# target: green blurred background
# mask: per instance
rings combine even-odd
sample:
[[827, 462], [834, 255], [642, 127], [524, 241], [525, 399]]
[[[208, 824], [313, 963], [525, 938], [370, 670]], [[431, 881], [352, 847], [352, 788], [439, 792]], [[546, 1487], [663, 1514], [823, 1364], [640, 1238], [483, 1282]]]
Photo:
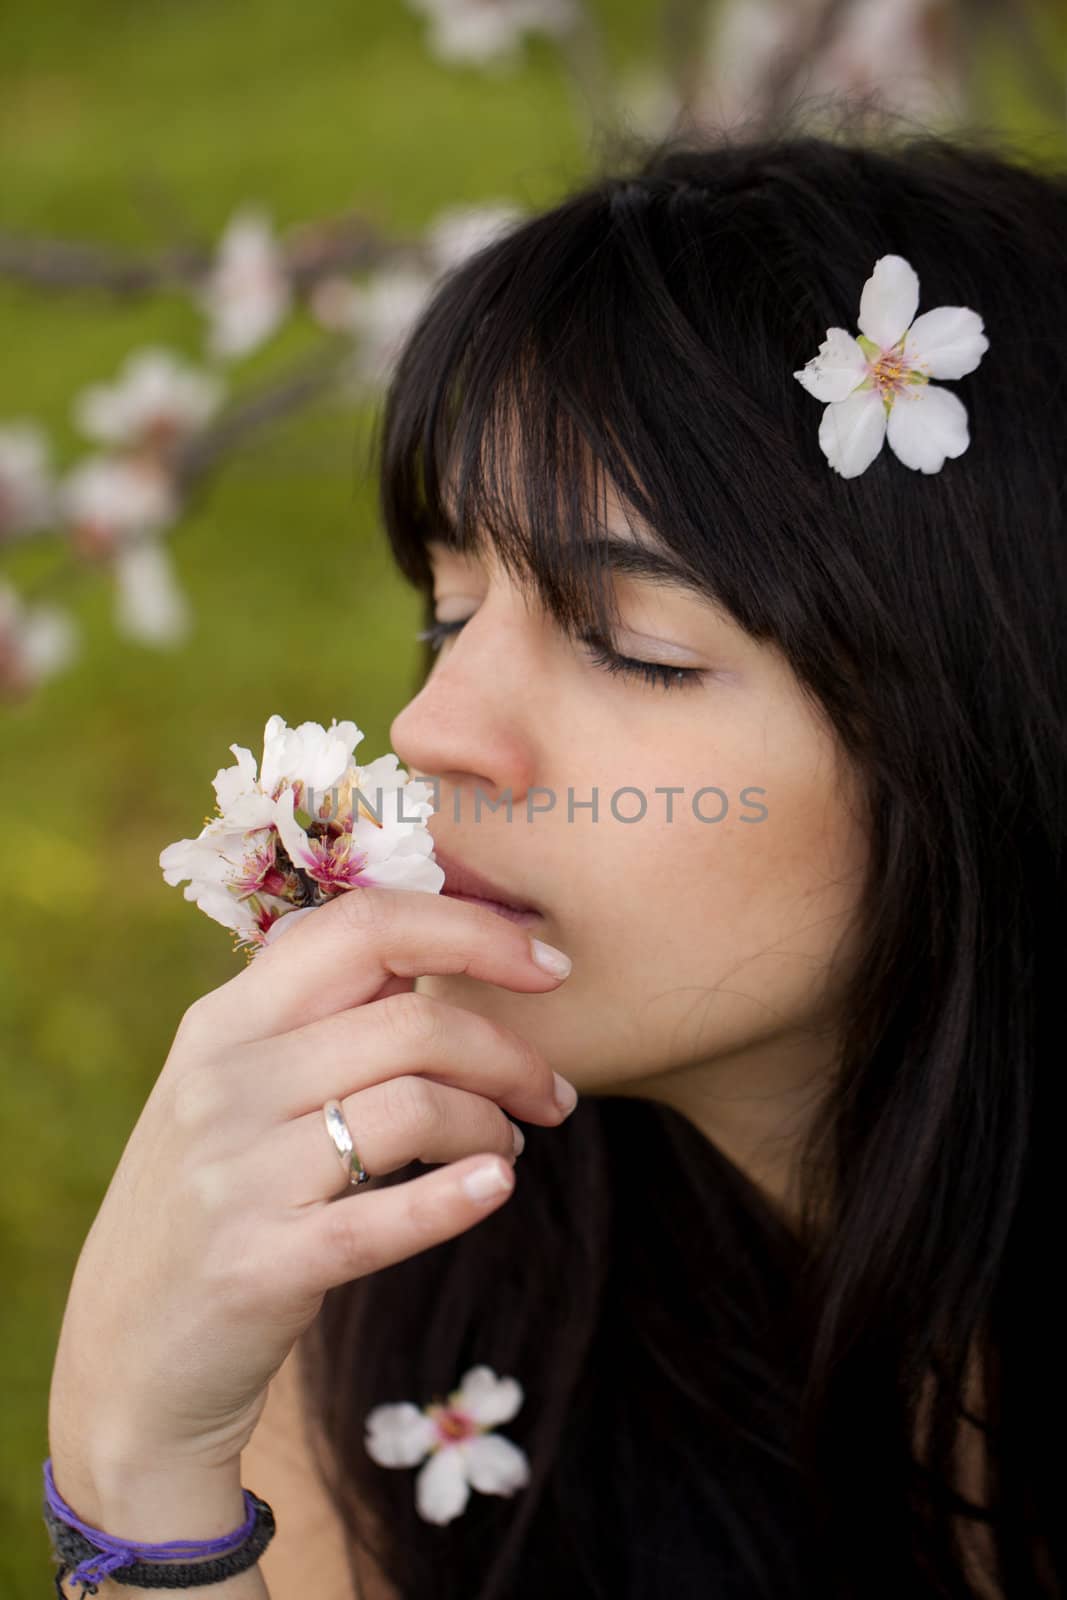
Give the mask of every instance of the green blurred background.
[[[264, 721], [353, 717], [365, 731], [364, 760], [387, 751], [389, 723], [413, 690], [420, 620], [415, 598], [390, 569], [363, 460], [374, 406], [337, 399], [314, 406], [227, 464], [172, 534], [173, 558], [197, 618], [191, 639], [178, 650], [149, 649], [115, 633], [109, 582], [91, 573], [56, 596], [71, 607], [84, 637], [78, 661], [16, 706], [0, 706], [0, 879], [8, 912], [0, 922], [0, 1031], [3, 1155], [0, 1213], [0, 1417], [0, 1592], [16, 1600], [53, 1592], [40, 1506], [50, 1369], [71, 1273], [85, 1235], [187, 1004], [240, 969], [228, 935], [163, 883], [156, 858], [164, 844], [196, 833], [214, 803], [209, 783], [236, 741], [260, 754]], [[509, 199], [526, 208], [549, 203], [590, 165], [590, 143], [560, 51], [548, 37], [530, 38], [514, 73], [445, 64], [427, 46], [425, 21], [405, 5], [281, 0], [97, 0], [79, 5], [6, 0], [0, 21], [0, 230], [9, 235], [93, 240], [141, 250], [181, 236], [214, 240], [239, 204], [261, 202], [279, 227], [357, 209], [388, 234], [419, 233], [444, 206]], [[128, 352], [161, 343], [201, 363], [204, 318], [180, 291], [124, 298], [16, 284], [0, 273], [0, 421], [30, 417], [49, 429], [66, 464], [87, 451], [71, 426], [71, 398], [88, 384], [112, 379]], [[1034, 100], [1025, 65], [991, 39], [979, 64], [980, 116], [1049, 158], [1063, 154], [1063, 126]], [[603, 0], [594, 12], [612, 71], [636, 72], [660, 50], [660, 11], [641, 0]], [[303, 310], [265, 347], [232, 369], [232, 388], [253, 386], [326, 337]], [[0, 573], [31, 584], [55, 564], [53, 541], [0, 552]], [[1039, 46], [1063, 82], [1067, 50], [1061, 5], [1038, 15]]]

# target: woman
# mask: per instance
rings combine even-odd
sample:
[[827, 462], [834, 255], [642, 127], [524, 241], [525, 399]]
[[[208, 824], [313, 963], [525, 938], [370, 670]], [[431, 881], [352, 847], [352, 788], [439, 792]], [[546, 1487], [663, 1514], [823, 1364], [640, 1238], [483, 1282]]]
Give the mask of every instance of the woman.
[[[253, 1356], [229, 1356], [224, 1461], [254, 1425], [265, 1377], [306, 1329], [306, 1400], [330, 1447], [322, 1468], [346, 1526], [405, 1600], [704, 1597], [1062, 1595], [1067, 1561], [1057, 1496], [1063, 1320], [1049, 1291], [1061, 1098], [1054, 991], [1063, 979], [1066, 646], [1064, 641], [1067, 184], [998, 155], [927, 136], [867, 144], [788, 136], [711, 148], [667, 144], [500, 237], [445, 280], [411, 336], [387, 397], [381, 438], [382, 510], [399, 567], [425, 593], [434, 666], [391, 730], [400, 762], [440, 784], [433, 825], [447, 896], [401, 896], [404, 920], [466, 914], [479, 955], [462, 959], [385, 961], [360, 995], [343, 1107], [373, 1181], [348, 1211], [445, 1178], [414, 1167], [505, 1147], [506, 1123], [480, 1121], [483, 1094], [528, 1124], [513, 1186], [485, 1215], [441, 1214], [438, 1238], [365, 1249], [316, 1281], [326, 1294]], [[416, 1495], [399, 1422], [447, 1395], [479, 1364], [516, 1383], [503, 1431], [530, 1471], [471, 1494], [447, 1471]], [[422, 1046], [407, 1039], [375, 1076], [427, 1073], [412, 1131], [388, 1121], [359, 1074], [370, 1014], [404, 994], [421, 996]], [[580, 1091], [578, 1109], [563, 1122], [484, 1078], [493, 1046], [543, 1089], [551, 1067]], [[202, 1002], [182, 1057], [222, 1049], [242, 984], [261, 963]], [[318, 959], [334, 904], [268, 953], [276, 984]], [[564, 949], [574, 968], [557, 983], [517, 969], [520, 933]], [[73, 1291], [63, 1340], [99, 1348], [105, 1329]], [[312, 1092], [290, 1184], [311, 1203]], [[446, 897], [487, 888], [520, 911], [508, 918]], [[94, 1414], [86, 1402], [65, 1446], [70, 1485]], [[278, 1003], [260, 1037], [308, 1020]], [[328, 986], [313, 1015], [356, 1003]], [[127, 1242], [115, 1203], [106, 1234]]]

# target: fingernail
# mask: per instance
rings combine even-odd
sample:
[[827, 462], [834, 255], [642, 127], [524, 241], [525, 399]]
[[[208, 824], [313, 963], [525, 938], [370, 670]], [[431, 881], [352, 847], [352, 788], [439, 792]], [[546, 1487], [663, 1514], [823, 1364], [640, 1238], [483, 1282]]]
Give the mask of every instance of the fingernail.
[[557, 1072], [554, 1072], [554, 1097], [557, 1107], [564, 1115], [568, 1115], [576, 1107], [578, 1096], [574, 1086]]
[[514, 1152], [516, 1158], [522, 1151], [525, 1144], [525, 1137], [520, 1127], [513, 1123], [511, 1124]]
[[485, 1201], [511, 1188], [511, 1180], [501, 1162], [494, 1162], [479, 1167], [464, 1175], [461, 1181], [463, 1188], [469, 1197], [477, 1201]]
[[531, 953], [534, 960], [542, 969], [557, 978], [563, 978], [570, 974], [572, 967], [571, 959], [554, 947], [536, 939], [531, 939]]

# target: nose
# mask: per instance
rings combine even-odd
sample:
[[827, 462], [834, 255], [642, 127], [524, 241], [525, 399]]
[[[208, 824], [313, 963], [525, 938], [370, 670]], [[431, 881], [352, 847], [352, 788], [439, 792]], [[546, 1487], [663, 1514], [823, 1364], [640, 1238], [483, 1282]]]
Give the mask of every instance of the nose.
[[390, 729], [391, 747], [412, 776], [431, 776], [451, 785], [478, 785], [489, 796], [510, 789], [513, 800], [520, 801], [535, 782], [539, 747], [552, 723], [538, 713], [537, 668], [532, 645], [522, 641], [529, 624], [486, 601], [445, 647], [421, 689], [393, 719]]

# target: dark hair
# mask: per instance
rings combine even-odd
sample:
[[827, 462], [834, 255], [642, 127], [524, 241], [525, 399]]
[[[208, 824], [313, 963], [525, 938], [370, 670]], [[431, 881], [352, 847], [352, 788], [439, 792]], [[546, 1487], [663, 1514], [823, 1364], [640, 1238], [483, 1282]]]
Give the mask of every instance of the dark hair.
[[[382, 411], [380, 504], [403, 573], [427, 592], [426, 533], [472, 547], [485, 537], [567, 630], [601, 619], [610, 600], [578, 555], [603, 473], [747, 632], [780, 648], [862, 775], [869, 810], [870, 870], [860, 905], [862, 944], [842, 1026], [843, 1052], [805, 1161], [805, 1215], [789, 1226], [736, 1166], [678, 1112], [642, 1098], [589, 1094], [561, 1129], [529, 1128], [512, 1198], [461, 1237], [329, 1294], [307, 1340], [306, 1395], [328, 1450], [322, 1468], [353, 1539], [369, 1548], [405, 1600], [656, 1600], [975, 1595], [956, 1536], [962, 1524], [987, 1525], [1004, 1596], [1060, 1595], [1067, 1576], [1067, 1524], [1062, 1513], [1064, 1303], [1049, 1291], [1062, 1216], [1065, 742], [1067, 178], [980, 142], [913, 131], [879, 140], [798, 132], [711, 141], [673, 137], [512, 228], [444, 278], [406, 343]], [[854, 331], [861, 287], [883, 253], [901, 253], [918, 271], [924, 308], [966, 304], [981, 313], [991, 345], [978, 371], [953, 385], [969, 411], [972, 446], [932, 476], [907, 469], [889, 450], [853, 480], [831, 471], [816, 442], [820, 408], [793, 378], [835, 324]], [[411, 1472], [383, 1470], [365, 1454], [363, 1420], [375, 1404], [442, 1397], [479, 1361], [522, 1382], [525, 1404], [504, 1432], [528, 1453], [532, 1482], [511, 1498], [474, 1493], [462, 1517], [440, 1528], [417, 1516]], [[985, 1445], [990, 1477], [978, 1496], [956, 1477], [952, 1453], [964, 1429]], [[415, 1176], [415, 1162], [377, 1184]]]

